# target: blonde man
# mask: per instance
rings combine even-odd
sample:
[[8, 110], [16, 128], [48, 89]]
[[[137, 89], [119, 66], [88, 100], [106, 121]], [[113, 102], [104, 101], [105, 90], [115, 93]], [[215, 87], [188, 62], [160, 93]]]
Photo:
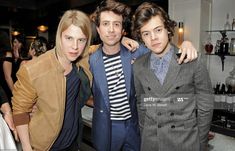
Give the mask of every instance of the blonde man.
[[[13, 95], [13, 117], [19, 136], [24, 151], [40, 150], [44, 151], [49, 150], [65, 150], [74, 151], [79, 149], [79, 140], [81, 132], [81, 109], [86, 101], [90, 96], [90, 85], [88, 77], [90, 74], [86, 60], [82, 62], [81, 59], [87, 53], [91, 37], [91, 32], [90, 21], [87, 15], [82, 12], [75, 10], [68, 10], [63, 15], [58, 26], [56, 37], [56, 44], [55, 48], [47, 52], [35, 59], [22, 66], [17, 74], [18, 80], [14, 86]], [[38, 108], [30, 119], [29, 113], [31, 112], [34, 105]]]

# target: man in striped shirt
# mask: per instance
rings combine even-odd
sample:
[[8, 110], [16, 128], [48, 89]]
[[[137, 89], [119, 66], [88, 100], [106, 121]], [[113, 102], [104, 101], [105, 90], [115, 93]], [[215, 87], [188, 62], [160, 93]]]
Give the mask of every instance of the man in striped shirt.
[[[134, 87], [131, 62], [133, 58], [132, 53], [120, 43], [124, 29], [124, 24], [128, 18], [127, 18], [130, 13], [130, 8], [120, 2], [108, 1], [101, 4], [97, 9], [95, 18], [96, 28], [103, 43], [100, 46], [97, 51], [90, 56], [90, 66], [93, 77], [93, 92], [94, 104], [92, 128], [93, 142], [94, 146], [97, 151], [110, 151], [129, 150], [138, 151], [140, 142], [138, 123], [135, 94]], [[142, 54], [146, 53], [146, 49], [141, 49], [143, 50]], [[142, 50], [138, 50], [139, 54]]]
[[92, 86], [94, 102], [93, 118], [92, 123], [92, 136], [94, 148], [98, 151], [140, 151], [140, 138], [136, 105], [136, 100], [132, 70], [132, 66], [133, 58], [136, 58], [144, 54], [148, 51], [145, 47], [141, 46], [137, 51], [133, 52], [128, 51], [120, 42], [130, 13], [130, 8], [124, 4], [110, 0], [111, 1], [103, 1], [97, 8], [94, 14], [93, 18], [95, 22], [97, 31], [103, 43], [100, 46], [97, 51], [90, 56], [90, 68], [93, 75], [93, 86]]

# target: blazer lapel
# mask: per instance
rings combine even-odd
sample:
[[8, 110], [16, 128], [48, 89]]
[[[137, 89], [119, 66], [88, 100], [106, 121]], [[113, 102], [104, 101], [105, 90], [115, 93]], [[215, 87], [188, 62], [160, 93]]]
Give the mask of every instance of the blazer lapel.
[[149, 52], [146, 56], [145, 60], [143, 64], [142, 75], [144, 76], [145, 80], [148, 84], [149, 88], [147, 89], [155, 91], [155, 94], [158, 96], [162, 95], [161, 94], [162, 89], [162, 85], [160, 83], [158, 79], [155, 75], [154, 73], [150, 68], [150, 60], [151, 52]]
[[132, 57], [130, 51], [129, 53], [127, 49], [126, 51], [126, 49], [122, 44], [121, 47], [121, 53], [120, 51], [121, 58], [123, 69], [125, 80], [127, 92], [128, 99], [130, 95], [131, 83], [132, 69], [131, 60], [132, 62]]
[[172, 86], [175, 82], [176, 80], [181, 67], [182, 66], [178, 64], [177, 59], [177, 58], [176, 54], [178, 50], [179, 49], [174, 46], [173, 47], [174, 47], [174, 52], [173, 52], [171, 60], [169, 66], [168, 71], [165, 78], [163, 85], [162, 92], [163, 94], [167, 94], [167, 93]]
[[101, 47], [97, 50], [98, 52], [96, 60], [96, 66], [93, 68], [96, 69], [96, 77], [94, 78], [97, 78], [98, 84], [102, 93], [102, 95], [104, 99], [103, 99], [105, 102], [106, 106], [108, 110], [110, 109], [108, 92], [108, 87], [106, 75], [104, 65], [102, 51]]

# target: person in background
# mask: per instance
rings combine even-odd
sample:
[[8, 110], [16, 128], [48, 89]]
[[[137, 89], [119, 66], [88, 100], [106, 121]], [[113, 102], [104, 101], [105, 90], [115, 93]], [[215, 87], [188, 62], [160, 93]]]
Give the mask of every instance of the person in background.
[[[12, 130], [16, 140], [18, 140], [17, 134], [13, 121], [12, 115], [12, 111], [10, 105], [8, 101], [8, 99], [4, 91], [0, 85], [0, 120], [0, 150], [6, 150], [15, 149], [16, 151], [16, 147], [14, 138], [12, 137], [11, 130]], [[8, 129], [10, 128], [10, 130]]]
[[166, 12], [160, 7], [153, 3], [144, 2], [135, 11], [133, 19], [133, 37], [136, 37], [140, 41], [142, 41], [151, 52], [144, 55], [136, 60], [133, 67], [135, 88], [137, 96], [137, 107], [139, 118], [139, 123], [141, 135], [141, 151], [159, 151], [163, 150], [170, 151], [206, 151], [208, 143], [208, 134], [212, 118], [213, 110], [213, 92], [210, 78], [202, 55], [200, 54], [196, 60], [182, 65], [177, 64], [177, 54], [179, 49], [175, 45], [171, 43], [171, 38], [174, 34], [175, 22], [171, 20]]
[[[47, 151], [56, 151], [60, 150], [67, 151], [77, 151], [79, 148], [79, 144], [81, 137], [82, 124], [81, 113], [81, 109], [91, 94], [89, 77], [91, 77], [91, 73], [89, 71], [88, 62], [80, 60], [88, 54], [88, 48], [90, 44], [91, 36], [91, 30], [89, 17], [81, 11], [73, 10], [68, 10], [63, 15], [58, 26], [56, 36], [56, 44], [54, 49], [50, 50], [29, 62], [22, 65], [17, 74], [18, 79], [14, 86], [12, 99], [13, 105], [13, 117], [20, 140], [24, 151], [40, 150]], [[38, 108], [30, 118], [30, 114], [34, 106]]]
[[46, 39], [43, 37], [40, 36], [38, 37], [31, 43], [29, 51], [29, 54], [32, 58], [32, 60], [35, 56], [35, 58], [46, 52], [48, 50], [47, 47], [48, 43]]
[[[94, 147], [98, 151], [138, 151], [140, 148], [140, 139], [137, 114], [135, 93], [132, 68], [133, 60], [148, 52], [148, 49], [141, 45], [136, 51], [132, 52], [121, 44], [121, 40], [127, 24], [126, 23], [130, 16], [130, 8], [124, 4], [111, 0], [103, 1], [97, 8], [93, 15], [93, 21], [95, 22], [98, 33], [102, 42], [98, 49], [91, 54], [89, 62], [91, 71], [93, 76], [93, 82], [92, 89], [94, 102], [94, 106], [92, 124], [92, 139]], [[193, 55], [188, 55], [190, 61], [192, 56]], [[184, 54], [186, 53], [184, 48]]]
[[[40, 36], [36, 38], [35, 38], [31, 44], [30, 45], [28, 53], [29, 58], [31, 58], [30, 60], [36, 58], [47, 51], [48, 50], [47, 47], [47, 41], [44, 37], [40, 37]], [[25, 60], [21, 62], [21, 65], [29, 61], [29, 60]]]
[[[8, 42], [6, 49], [2, 50], [3, 52], [4, 50], [4, 56], [1, 61], [1, 74], [0, 72], [1, 78], [1, 84], [3, 88], [7, 95], [9, 101], [11, 101], [13, 86], [16, 80], [17, 80], [16, 76], [16, 72], [17, 72], [21, 63], [21, 61], [27, 58], [27, 52], [25, 49], [25, 41], [24, 36], [20, 35], [19, 35], [12, 37], [12, 50]], [[10, 42], [9, 36], [7, 35], [6, 39]]]

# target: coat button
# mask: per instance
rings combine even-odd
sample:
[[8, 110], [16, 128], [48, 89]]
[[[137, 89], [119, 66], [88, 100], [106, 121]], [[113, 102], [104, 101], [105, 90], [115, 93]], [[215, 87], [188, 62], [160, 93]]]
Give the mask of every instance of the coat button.
[[101, 113], [103, 113], [103, 110], [100, 110]]
[[174, 116], [174, 113], [172, 112], [171, 111], [170, 116]]
[[148, 88], [149, 92], [151, 89], [149, 86]]
[[175, 125], [172, 125], [171, 128], [174, 129], [175, 127]]
[[163, 114], [160, 112], [158, 112], [157, 115], [160, 116]]
[[178, 86], [174, 89], [178, 90], [180, 87]]
[[159, 125], [158, 124], [158, 128], [161, 128], [163, 126]]

